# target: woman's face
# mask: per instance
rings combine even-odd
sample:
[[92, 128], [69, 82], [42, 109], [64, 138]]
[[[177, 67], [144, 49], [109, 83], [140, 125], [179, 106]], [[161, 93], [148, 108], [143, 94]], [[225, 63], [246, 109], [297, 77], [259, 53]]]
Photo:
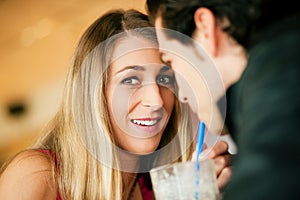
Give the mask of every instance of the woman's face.
[[156, 150], [159, 144], [166, 126], [173, 110], [175, 102], [174, 87], [175, 89], [175, 79], [172, 69], [161, 62], [157, 46], [148, 41], [135, 38], [127, 38], [118, 43], [113, 54], [113, 61], [110, 66], [110, 72], [106, 96], [108, 103], [109, 114], [114, 136], [118, 146], [123, 149], [132, 153], [141, 154], [147, 154]]

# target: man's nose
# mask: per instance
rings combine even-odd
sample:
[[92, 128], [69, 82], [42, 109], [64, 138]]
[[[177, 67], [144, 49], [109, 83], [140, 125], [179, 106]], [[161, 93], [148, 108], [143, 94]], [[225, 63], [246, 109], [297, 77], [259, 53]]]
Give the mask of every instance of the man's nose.
[[181, 89], [179, 89], [178, 93], [178, 97], [179, 101], [183, 103], [187, 103], [188, 101], [188, 97], [185, 92]]

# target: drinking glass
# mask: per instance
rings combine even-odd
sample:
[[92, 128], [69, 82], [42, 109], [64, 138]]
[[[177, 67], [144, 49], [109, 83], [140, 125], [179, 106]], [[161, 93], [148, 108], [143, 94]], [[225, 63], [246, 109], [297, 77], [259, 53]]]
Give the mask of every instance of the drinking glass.
[[197, 163], [193, 161], [182, 162], [168, 165], [161, 166], [150, 170], [150, 174], [152, 182], [153, 189], [156, 200], [166, 200], [170, 199], [175, 200], [215, 200], [219, 199], [219, 191], [217, 185], [216, 178], [216, 174], [214, 164], [214, 160], [211, 159], [201, 160], [201, 161]]

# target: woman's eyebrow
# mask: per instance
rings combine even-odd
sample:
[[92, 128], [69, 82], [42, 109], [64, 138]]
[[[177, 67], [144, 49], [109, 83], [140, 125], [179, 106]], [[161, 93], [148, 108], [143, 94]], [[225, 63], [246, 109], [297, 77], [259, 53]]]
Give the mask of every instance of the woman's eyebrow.
[[136, 65], [132, 66], [127, 66], [116, 72], [116, 74], [120, 73], [126, 70], [132, 70], [141, 71], [145, 71], [145, 67]]

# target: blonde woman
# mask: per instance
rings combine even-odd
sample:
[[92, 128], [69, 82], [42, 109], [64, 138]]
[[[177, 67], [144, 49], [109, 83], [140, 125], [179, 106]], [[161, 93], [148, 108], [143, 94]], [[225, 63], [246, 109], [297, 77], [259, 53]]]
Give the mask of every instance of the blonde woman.
[[[155, 33], [146, 15], [134, 10], [114, 10], [105, 14], [95, 21], [86, 31], [80, 40], [68, 75], [62, 103], [58, 112], [43, 135], [31, 149], [21, 152], [13, 158], [2, 168], [0, 180], [0, 199], [70, 199], [74, 200], [91, 199], [154, 199], [148, 172], [151, 168], [168, 163], [190, 160], [194, 149], [195, 133], [188, 109], [178, 103], [176, 96], [176, 83], [173, 72], [169, 66], [165, 66], [160, 60]], [[227, 155], [227, 144], [219, 141], [212, 150], [211, 157], [220, 161], [224, 160]], [[226, 162], [221, 162], [215, 166], [217, 175], [225, 166]]]

